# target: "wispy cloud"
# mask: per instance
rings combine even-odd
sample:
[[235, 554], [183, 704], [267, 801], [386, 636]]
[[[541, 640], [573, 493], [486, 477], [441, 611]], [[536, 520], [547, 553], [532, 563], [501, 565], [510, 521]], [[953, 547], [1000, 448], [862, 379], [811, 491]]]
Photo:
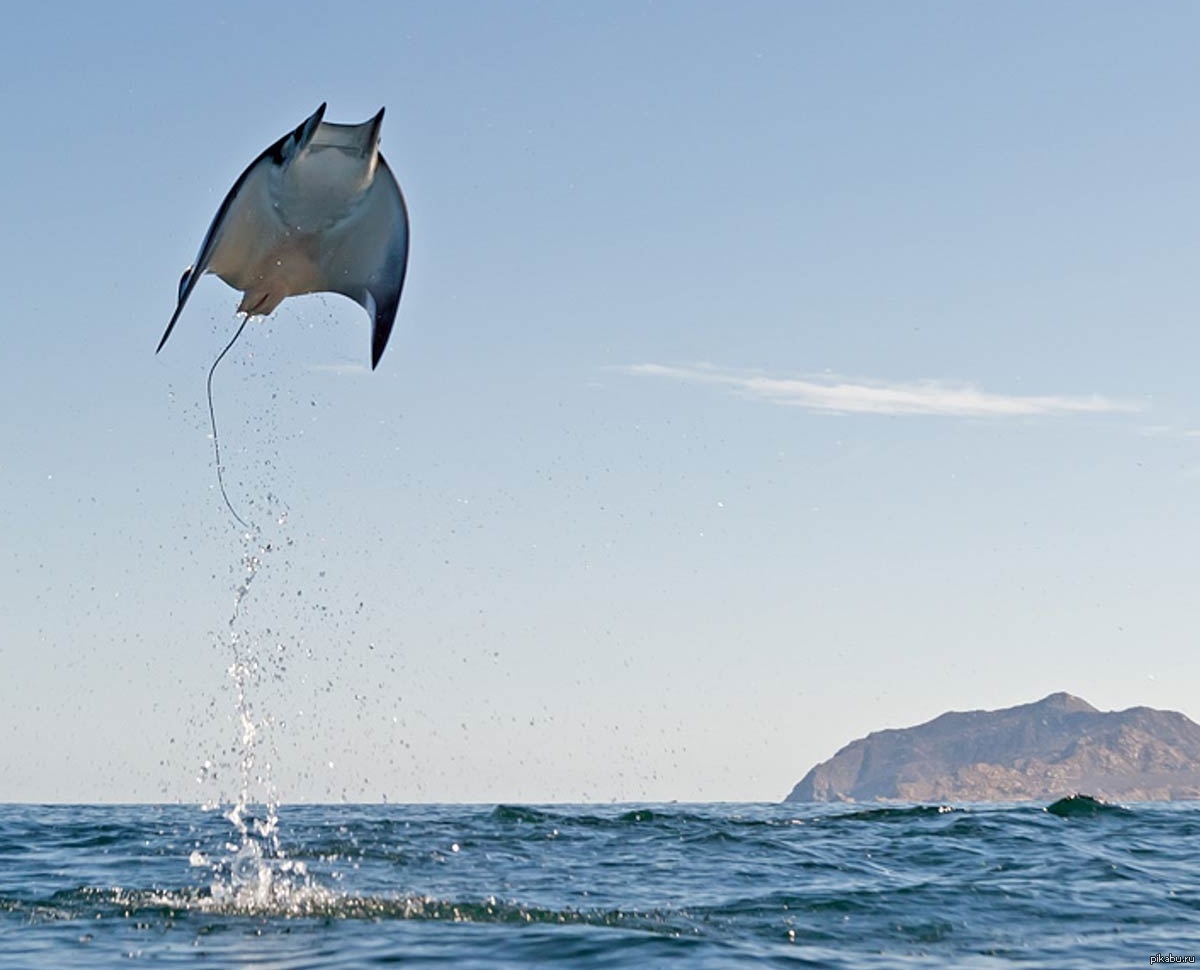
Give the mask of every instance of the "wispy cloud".
[[317, 364], [308, 364], [305, 369], [310, 372], [317, 373], [328, 373], [338, 375], [353, 375], [370, 373], [369, 369], [365, 364], [349, 362], [345, 363]]
[[680, 366], [645, 363], [619, 368], [626, 374], [724, 386], [740, 395], [819, 412], [894, 415], [932, 415], [974, 417], [1014, 417], [1048, 415], [1136, 412], [1144, 409], [1142, 404], [1095, 395], [1019, 395], [988, 392], [970, 383], [930, 380], [903, 382], [828, 376], [779, 377], [733, 370], [706, 364]]
[[1140, 432], [1143, 436], [1155, 438], [1188, 439], [1200, 438], [1200, 429], [1192, 428], [1182, 428], [1171, 425], [1152, 425], [1141, 428]]

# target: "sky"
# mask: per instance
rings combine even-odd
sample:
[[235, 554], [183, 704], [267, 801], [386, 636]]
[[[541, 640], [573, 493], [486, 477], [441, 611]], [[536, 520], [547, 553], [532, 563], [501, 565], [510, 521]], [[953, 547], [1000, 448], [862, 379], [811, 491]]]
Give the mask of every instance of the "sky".
[[[254, 659], [245, 694], [272, 796], [286, 801], [500, 802], [781, 799], [808, 769], [866, 732], [920, 723], [945, 711], [1009, 707], [1064, 689], [1105, 710], [1148, 704], [1200, 719], [1197, 578], [1200, 562], [1200, 380], [1197, 6], [1190, 4], [1054, 3], [518, 2], [344, 3], [303, 12], [285, 3], [32, 5], [0, 29], [2, 319], [0, 465], [0, 801], [208, 801], [228, 799], [239, 785], [240, 716], [230, 664], [237, 651]], [[249, 161], [324, 102], [327, 121], [361, 122], [386, 105], [382, 147], [411, 209], [411, 259], [396, 328], [378, 370], [369, 370], [369, 322], [360, 307], [334, 294], [294, 298], [250, 326], [213, 381], [229, 496], [262, 530], [248, 541], [219, 499], [205, 394], [206, 371], [237, 326], [238, 294], [212, 275], [200, 282], [168, 344], [155, 356], [178, 286], [224, 194]], [[257, 562], [249, 592], [233, 612], [248, 555]]]

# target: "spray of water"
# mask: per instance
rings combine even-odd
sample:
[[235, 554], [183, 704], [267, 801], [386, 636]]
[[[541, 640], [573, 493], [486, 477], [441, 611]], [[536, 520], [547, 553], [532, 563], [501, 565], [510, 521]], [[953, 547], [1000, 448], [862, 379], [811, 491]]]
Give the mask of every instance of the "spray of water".
[[[228, 619], [214, 634], [217, 649], [223, 659], [232, 697], [229, 740], [200, 769], [205, 810], [221, 813], [231, 827], [221, 852], [195, 853], [191, 865], [211, 872], [210, 903], [219, 910], [261, 913], [298, 913], [327, 905], [337, 894], [319, 884], [301, 859], [291, 859], [280, 833], [279, 797], [272, 775], [272, 762], [278, 760], [276, 734], [288, 724], [285, 708], [272, 702], [276, 687], [286, 686], [285, 701], [293, 701], [295, 684], [287, 684], [285, 659], [302, 641], [299, 633], [283, 633], [284, 629], [304, 629], [305, 619], [296, 612], [297, 599], [280, 595], [279, 585], [295, 565], [287, 508], [264, 478], [275, 478], [279, 465], [279, 429], [275, 424], [272, 405], [278, 395], [251, 371], [250, 396], [259, 395], [246, 429], [248, 446], [235, 451], [240, 463], [252, 462], [263, 476], [240, 474], [232, 480], [239, 483], [232, 496], [227, 486], [214, 400], [217, 368], [235, 356], [234, 348], [247, 328], [245, 318], [207, 371], [207, 399], [218, 485], [225, 505], [235, 523], [236, 549], [230, 563], [232, 601]], [[256, 356], [248, 351], [239, 363], [253, 367]], [[259, 489], [241, 486], [245, 481], [258, 481]], [[303, 655], [312, 658], [311, 647]]]
[[[278, 794], [271, 776], [271, 717], [258, 714], [254, 700], [268, 661], [260, 653], [264, 637], [248, 632], [245, 611], [253, 583], [263, 572], [276, 545], [262, 539], [258, 531], [248, 531], [241, 536], [240, 576], [235, 584], [232, 611], [222, 638], [231, 656], [227, 672], [234, 689], [234, 738], [229, 751], [236, 773], [236, 794], [222, 812], [233, 828], [225, 849], [227, 854], [213, 862], [205, 858], [192, 862], [206, 865], [212, 870], [211, 903], [224, 911], [264, 913], [290, 912], [328, 894], [314, 883], [303, 862], [289, 859], [279, 839]], [[286, 513], [280, 513], [275, 520], [280, 527], [286, 525]]]
[[[251, 588], [280, 544], [264, 537], [264, 530], [238, 513], [226, 490], [213, 395], [215, 371], [237, 342], [250, 318], [246, 316], [207, 372], [206, 390], [218, 485], [226, 507], [239, 526], [239, 552], [234, 570], [233, 603], [226, 628], [218, 634], [221, 649], [229, 651], [228, 675], [234, 694], [233, 724], [235, 733], [228, 754], [237, 782], [230, 804], [221, 795], [206, 808], [221, 809], [234, 830], [225, 846], [226, 855], [214, 861], [204, 858], [192, 862], [208, 866], [213, 872], [212, 900], [219, 908], [251, 912], [287, 911], [296, 901], [316, 891], [302, 862], [289, 860], [279, 841], [278, 795], [271, 776], [271, 717], [259, 714], [255, 704], [265, 667], [272, 663], [269, 651], [264, 652], [264, 632], [256, 632], [245, 615]], [[287, 512], [273, 495], [267, 495], [266, 510], [280, 528], [287, 526]], [[216, 779], [216, 768], [208, 760], [201, 772], [201, 780]]]

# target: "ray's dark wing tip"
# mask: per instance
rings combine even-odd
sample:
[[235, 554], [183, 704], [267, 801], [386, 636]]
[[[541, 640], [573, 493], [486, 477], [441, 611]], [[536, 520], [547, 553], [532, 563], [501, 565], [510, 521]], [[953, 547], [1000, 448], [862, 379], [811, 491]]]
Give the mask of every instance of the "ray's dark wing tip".
[[381, 302], [376, 302], [372, 293], [374, 307], [372, 337], [372, 372], [377, 368], [385, 349], [392, 331], [398, 307], [400, 295], [400, 287], [393, 291], [378, 294], [384, 298]]
[[183, 305], [182, 301], [177, 307], [161, 338], [159, 343], [156, 348], [155, 354], [159, 353], [169, 337], [179, 317]]
[[384, 159], [380, 156], [379, 160], [383, 178], [394, 194], [395, 211], [389, 247], [390, 253], [389, 263], [390, 273], [385, 271], [383, 279], [378, 279], [367, 287], [367, 307], [373, 320], [372, 341], [372, 370], [376, 369], [385, 349], [392, 331], [407, 273], [409, 251], [410, 229], [407, 208], [403, 195]]
[[183, 273], [180, 280], [176, 307], [155, 351], [156, 355], [162, 349], [171, 333], [195, 284], [196, 274], [193, 267], [189, 266]]

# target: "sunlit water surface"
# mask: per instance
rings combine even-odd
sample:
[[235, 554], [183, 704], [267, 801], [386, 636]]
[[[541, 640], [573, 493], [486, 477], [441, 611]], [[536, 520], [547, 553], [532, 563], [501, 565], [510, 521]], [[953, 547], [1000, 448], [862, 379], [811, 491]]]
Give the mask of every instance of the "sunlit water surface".
[[999, 966], [1017, 963], [1041, 967], [1146, 966], [1155, 957], [1200, 955], [1200, 812], [1195, 805], [1081, 806], [1056, 815], [1039, 806], [863, 808], [797, 805], [674, 804], [639, 806], [456, 806], [328, 805], [244, 810], [240, 818], [191, 806], [0, 806], [0, 966], [7, 968], [251, 967], [261, 970], [387, 966], [525, 967], [768, 966], [804, 967]]

